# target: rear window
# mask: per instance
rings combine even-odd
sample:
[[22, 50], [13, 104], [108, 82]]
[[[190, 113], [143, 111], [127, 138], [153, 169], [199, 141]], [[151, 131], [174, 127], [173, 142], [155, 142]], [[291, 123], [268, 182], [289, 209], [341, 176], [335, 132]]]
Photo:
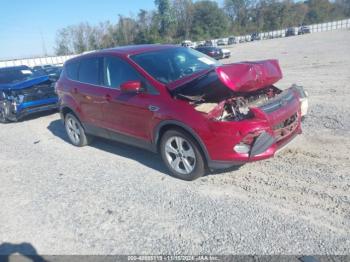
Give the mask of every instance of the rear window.
[[69, 79], [74, 80], [78, 80], [78, 74], [79, 62], [73, 62], [66, 64], [65, 69], [65, 70]]
[[99, 58], [88, 58], [81, 60], [79, 68], [78, 78], [80, 82], [97, 85], [99, 84]]

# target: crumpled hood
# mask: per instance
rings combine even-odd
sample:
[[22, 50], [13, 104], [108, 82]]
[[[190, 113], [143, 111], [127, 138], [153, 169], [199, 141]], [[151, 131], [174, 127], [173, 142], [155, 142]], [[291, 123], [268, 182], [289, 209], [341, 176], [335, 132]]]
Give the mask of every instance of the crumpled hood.
[[0, 84], [0, 89], [6, 89], [15, 90], [24, 89], [30, 87], [34, 85], [39, 84], [48, 80], [49, 80], [49, 77], [47, 76], [40, 76], [38, 77], [32, 78], [28, 80], [23, 81], [10, 84]]
[[282, 77], [282, 73], [279, 65], [278, 60], [270, 59], [272, 60], [267, 60], [251, 62], [242, 62], [224, 65], [216, 67], [216, 71], [221, 82], [226, 86], [232, 90], [236, 92], [249, 92], [254, 91], [273, 84], [280, 80]]

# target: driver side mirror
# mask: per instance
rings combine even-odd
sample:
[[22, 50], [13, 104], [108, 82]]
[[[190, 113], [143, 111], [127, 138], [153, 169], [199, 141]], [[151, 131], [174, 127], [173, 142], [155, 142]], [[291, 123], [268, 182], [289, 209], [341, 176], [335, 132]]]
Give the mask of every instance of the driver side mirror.
[[139, 80], [135, 81], [128, 81], [121, 84], [120, 87], [121, 92], [126, 93], [140, 93], [144, 91], [144, 87], [143, 89], [141, 81], [137, 81]]

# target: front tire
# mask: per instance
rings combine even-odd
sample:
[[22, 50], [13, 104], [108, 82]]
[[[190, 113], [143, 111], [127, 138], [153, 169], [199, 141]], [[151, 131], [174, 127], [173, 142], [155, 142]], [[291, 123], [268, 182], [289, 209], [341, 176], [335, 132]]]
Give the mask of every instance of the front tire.
[[183, 180], [191, 181], [196, 179], [204, 175], [206, 170], [205, 165], [205, 161], [197, 142], [189, 135], [185, 132], [179, 129], [173, 129], [165, 132], [161, 139], [160, 148], [161, 154], [163, 161], [169, 170], [172, 176], [179, 178]]
[[7, 107], [5, 102], [1, 102], [0, 105], [0, 123], [8, 123], [9, 121], [7, 117], [9, 113], [8, 110], [10, 109]]
[[68, 136], [72, 144], [76, 146], [81, 147], [88, 145], [91, 142], [92, 138], [88, 135], [86, 134], [84, 129], [81, 123], [78, 119], [77, 117], [70, 113], [68, 113], [65, 117], [65, 128]]

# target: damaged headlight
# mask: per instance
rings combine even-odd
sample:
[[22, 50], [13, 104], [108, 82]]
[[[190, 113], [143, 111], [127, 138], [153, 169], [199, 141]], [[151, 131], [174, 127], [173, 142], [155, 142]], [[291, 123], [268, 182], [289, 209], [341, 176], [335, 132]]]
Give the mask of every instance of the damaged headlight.
[[302, 86], [295, 85], [295, 83], [292, 87], [297, 91], [301, 99], [303, 98], [307, 98], [308, 96], [307, 90], [306, 92]]
[[13, 91], [6, 96], [6, 100], [10, 101], [14, 105], [23, 103], [24, 99], [25, 96], [22, 94], [17, 92], [17, 91]]
[[307, 114], [309, 105], [308, 104], [308, 94], [306, 90], [301, 86], [295, 85], [291, 86], [295, 89], [299, 96], [299, 100], [301, 105], [301, 115], [303, 119]]
[[3, 91], [1, 91], [0, 94], [0, 99], [3, 100], [7, 99], [7, 94]]
[[19, 104], [23, 103], [24, 99], [24, 95], [19, 95], [15, 97], [16, 102]]

